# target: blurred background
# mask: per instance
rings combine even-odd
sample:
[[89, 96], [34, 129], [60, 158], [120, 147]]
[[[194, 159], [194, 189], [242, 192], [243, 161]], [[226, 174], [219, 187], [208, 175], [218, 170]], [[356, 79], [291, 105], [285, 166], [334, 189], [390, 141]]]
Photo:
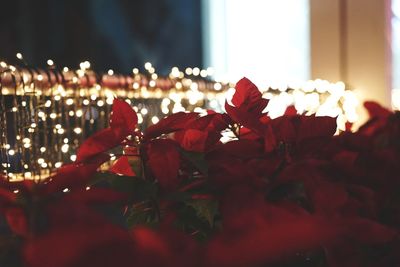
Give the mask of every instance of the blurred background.
[[150, 61], [159, 73], [166, 74], [175, 66], [181, 69], [197, 66], [201, 68], [214, 67], [214, 79], [235, 81], [243, 76], [247, 76], [260, 86], [273, 86], [278, 87], [282, 84], [293, 84], [319, 78], [334, 82], [341, 81], [360, 91], [363, 98], [372, 98], [384, 104], [400, 108], [400, 0], [187, 0], [35, 0], [2, 1], [0, 14], [0, 59], [13, 63], [17, 52], [21, 52], [28, 63], [43, 68], [48, 58], [53, 60], [59, 66], [78, 67], [80, 62], [87, 60], [91, 62], [94, 69], [101, 72], [110, 69], [122, 73], [131, 73], [132, 67], [139, 67]]

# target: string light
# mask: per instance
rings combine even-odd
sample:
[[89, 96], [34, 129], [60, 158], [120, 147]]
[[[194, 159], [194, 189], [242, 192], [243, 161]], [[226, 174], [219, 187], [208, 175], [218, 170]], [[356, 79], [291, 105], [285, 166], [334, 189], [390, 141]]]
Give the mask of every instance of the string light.
[[78, 127], [76, 127], [75, 129], [74, 127], [74, 132], [77, 134], [81, 134], [82, 133], [82, 129]]
[[[23, 96], [26, 90], [30, 90], [30, 97], [18, 100], [11, 110], [16, 118], [20, 115], [19, 110], [21, 106], [29, 110], [33, 120], [28, 121], [21, 129], [29, 129], [14, 139], [2, 145], [10, 156], [18, 154], [18, 159], [26, 150], [35, 159], [43, 159], [38, 166], [50, 170], [61, 167], [63, 162], [76, 161], [76, 149], [83, 140], [98, 130], [108, 126], [108, 120], [112, 104], [115, 97], [122, 98], [134, 108], [137, 113], [139, 128], [144, 128], [151, 124], [157, 123], [164, 115], [184, 111], [196, 111], [202, 116], [207, 114], [207, 109], [213, 109], [219, 112], [223, 112], [225, 100], [230, 100], [235, 91], [234, 84], [219, 81], [213, 82], [203, 79], [214, 74], [213, 68], [202, 69], [189, 67], [181, 70], [177, 67], [172, 67], [168, 77], [160, 77], [150, 62], [144, 63], [144, 68], [149, 73], [141, 74], [138, 68], [132, 68], [132, 77], [127, 77], [125, 85], [120, 76], [114, 76], [113, 69], [107, 72], [114, 83], [120, 86], [110, 88], [97, 79], [85, 79], [93, 74], [88, 60], [79, 64], [80, 69], [71, 72], [67, 67], [63, 68], [64, 75], [69, 83], [63, 84], [48, 85], [48, 76], [40, 73], [36, 76], [35, 81], [44, 81], [40, 83], [33, 83], [30, 75], [22, 74], [26, 86], [18, 85], [17, 94]], [[294, 105], [299, 113], [323, 115], [337, 117], [339, 129], [344, 129], [346, 122], [355, 122], [358, 118], [356, 108], [359, 103], [357, 97], [353, 91], [348, 90], [343, 82], [331, 83], [324, 80], [312, 80], [301, 83], [277, 83], [260, 89], [264, 97], [270, 100], [266, 110], [272, 118], [282, 115], [288, 106]], [[30, 164], [25, 164], [21, 174], [28, 172], [32, 173], [32, 177], [37, 177], [37, 170]], [[14, 84], [4, 87], [3, 92], [9, 95], [14, 93], [8, 88]], [[11, 163], [5, 162], [3, 169], [8, 169]], [[43, 137], [46, 131], [54, 134]], [[32, 99], [37, 95], [36, 104]]]

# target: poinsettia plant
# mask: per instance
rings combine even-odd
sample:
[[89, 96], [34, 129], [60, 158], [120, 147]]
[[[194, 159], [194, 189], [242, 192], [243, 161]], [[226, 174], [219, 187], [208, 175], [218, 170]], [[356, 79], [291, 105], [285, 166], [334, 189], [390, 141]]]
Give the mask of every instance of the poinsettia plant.
[[[209, 111], [207, 115], [180, 112], [166, 117], [142, 132], [137, 129], [138, 116], [125, 101], [114, 99], [109, 128], [103, 129], [86, 140], [79, 148], [75, 162], [65, 165], [44, 181], [37, 183], [28, 180], [12, 183], [3, 178], [0, 182], [0, 266], [98, 266], [334, 266], [400, 266], [399, 248], [400, 199], [400, 114], [391, 112], [373, 102], [364, 103], [372, 118], [356, 132], [342, 132], [336, 136], [336, 118], [300, 115], [291, 106], [282, 117], [271, 119], [264, 111], [268, 102], [252, 82], [244, 78], [237, 83], [234, 97], [225, 104], [226, 113], [221, 114]], [[111, 150], [118, 158], [107, 171], [99, 169], [102, 164], [109, 161]], [[232, 139], [221, 143], [221, 137], [228, 134]]]

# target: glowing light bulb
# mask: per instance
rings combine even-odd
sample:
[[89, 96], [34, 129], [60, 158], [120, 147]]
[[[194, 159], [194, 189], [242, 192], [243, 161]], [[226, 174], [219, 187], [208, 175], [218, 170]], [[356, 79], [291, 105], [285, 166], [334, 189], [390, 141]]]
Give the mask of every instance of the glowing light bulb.
[[196, 68], [193, 68], [193, 74], [194, 76], [198, 76], [200, 73], [200, 69], [198, 67], [194, 67]]
[[104, 101], [102, 100], [98, 100], [97, 102], [97, 106], [101, 107], [104, 106]]
[[55, 168], [60, 168], [62, 166], [62, 162], [57, 162], [54, 164]]
[[62, 144], [61, 150], [63, 153], [67, 153], [69, 149], [69, 145], [68, 144], [64, 144], [63, 146]]
[[153, 116], [151, 119], [152, 123], [155, 124], [159, 122], [159, 118], [157, 116]]
[[147, 115], [148, 113], [148, 109], [146, 108], [142, 108], [140, 111], [141, 114], [143, 115]]
[[185, 73], [188, 75], [192, 75], [193, 73], [193, 72], [192, 68], [189, 68], [189, 67], [185, 69]]
[[67, 106], [68, 105], [72, 105], [74, 102], [74, 100], [70, 98], [69, 97], [66, 101]]
[[221, 90], [222, 89], [222, 85], [219, 83], [215, 83], [214, 85], [214, 89], [217, 91]]
[[77, 134], [81, 134], [82, 133], [82, 129], [78, 127], [76, 127], [75, 129], [74, 127], [74, 132]]

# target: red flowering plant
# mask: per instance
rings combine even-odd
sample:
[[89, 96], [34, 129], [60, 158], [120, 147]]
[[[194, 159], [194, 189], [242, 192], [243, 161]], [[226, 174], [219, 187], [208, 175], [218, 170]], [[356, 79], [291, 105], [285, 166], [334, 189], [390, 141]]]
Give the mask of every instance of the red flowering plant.
[[[141, 132], [137, 129], [137, 115], [125, 101], [115, 99], [109, 128], [100, 131], [85, 141], [80, 148], [75, 162], [64, 166], [44, 182], [34, 183], [29, 181], [10, 183], [3, 179], [0, 185], [0, 210], [2, 215], [0, 225], [0, 266], [199, 266], [400, 266], [399, 248], [400, 199], [400, 115], [387, 110], [374, 103], [365, 103], [372, 118], [355, 133], [346, 132], [336, 135], [336, 118], [298, 115], [293, 108], [289, 108], [284, 116], [272, 120], [264, 111], [268, 103], [254, 84], [244, 78], [238, 82], [231, 103], [225, 103], [226, 115], [210, 111], [206, 116], [181, 112], [169, 116]], [[99, 171], [100, 165], [109, 160], [109, 151], [114, 151], [118, 158], [108, 171]], [[221, 136], [230, 132], [231, 140], [221, 143]]]

